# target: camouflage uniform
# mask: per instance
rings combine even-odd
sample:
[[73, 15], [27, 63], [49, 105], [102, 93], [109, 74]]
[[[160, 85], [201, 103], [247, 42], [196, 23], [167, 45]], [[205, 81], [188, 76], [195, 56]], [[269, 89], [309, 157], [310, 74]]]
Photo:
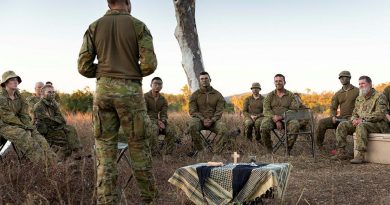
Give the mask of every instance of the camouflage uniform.
[[386, 114], [390, 114], [390, 86], [387, 86], [384, 90], [383, 94], [384, 94], [387, 99], [387, 110]]
[[[128, 139], [128, 143], [133, 172], [144, 203], [152, 203], [157, 196], [154, 176], [152, 172], [152, 161], [150, 152], [148, 127], [152, 126], [146, 111], [145, 101], [143, 95], [141, 83], [142, 77], [149, 75], [154, 72], [157, 66], [157, 60], [153, 48], [152, 37], [145, 24], [133, 17], [127, 11], [109, 10], [104, 16], [90, 25], [84, 36], [83, 44], [79, 54], [78, 67], [79, 71], [83, 76], [91, 78], [97, 77], [96, 93], [94, 97], [93, 116], [97, 163], [97, 198], [98, 204], [118, 204], [119, 192], [117, 185], [117, 178], [118, 174], [116, 161], [117, 153], [118, 131], [120, 124]], [[93, 64], [96, 55], [99, 64]]]
[[[1, 136], [15, 144], [19, 150], [26, 154], [26, 155], [32, 162], [37, 163], [41, 162], [43, 163], [47, 162], [51, 164], [56, 162], [56, 154], [50, 149], [49, 145], [43, 136], [41, 136], [34, 126], [31, 123], [31, 119], [27, 112], [28, 106], [24, 98], [21, 96], [19, 91], [15, 92], [14, 99], [9, 98], [7, 90], [3, 88], [0, 94], [0, 134]], [[7, 80], [16, 76], [13, 71], [8, 71], [8, 78], [4, 76], [7, 72], [3, 76], [3, 83]]]
[[[389, 127], [385, 121], [386, 99], [384, 95], [372, 89], [370, 97], [359, 96], [356, 101], [351, 120], [347, 121], [341, 122], [337, 128], [336, 132], [337, 146], [340, 149], [345, 149], [346, 143], [346, 137], [356, 132], [356, 149], [361, 152], [365, 152], [368, 140], [368, 135], [371, 133], [385, 133], [389, 131]], [[355, 127], [354, 127], [352, 123], [353, 120], [360, 118], [364, 121]]]
[[[272, 119], [273, 115], [278, 115], [283, 116], [283, 113], [289, 110], [296, 110], [299, 106], [297, 102], [293, 93], [285, 89], [285, 94], [281, 97], [277, 96], [276, 89], [268, 94], [264, 100], [263, 105], [263, 112], [265, 117], [262, 122], [260, 129], [262, 138], [267, 149], [270, 153], [272, 150], [271, 131], [276, 128], [276, 123]], [[298, 120], [290, 120], [287, 125], [287, 130], [290, 132], [298, 132], [300, 125]], [[293, 135], [292, 139], [288, 139], [288, 146], [290, 150], [296, 141], [297, 135]]]
[[[168, 105], [167, 101], [164, 96], [163, 96], [159, 94], [157, 99], [153, 98], [152, 91], [148, 91], [150, 92], [145, 93], [144, 96], [149, 117], [154, 125], [156, 131], [155, 132], [159, 134], [164, 134], [165, 136], [164, 140], [166, 145], [165, 150], [165, 154], [172, 154], [174, 145], [175, 137], [175, 132], [173, 128], [169, 123], [168, 125], [168, 114], [167, 116]], [[157, 136], [156, 138], [151, 138], [151, 146], [152, 150], [157, 150], [158, 140]], [[161, 130], [159, 130], [158, 125], [158, 120], [162, 121], [165, 125], [165, 129]]]
[[26, 99], [28, 106], [28, 112], [32, 119], [34, 118], [34, 113], [33, 109], [36, 103], [38, 103], [41, 99], [41, 97], [40, 96], [36, 96], [34, 93], [33, 95], [26, 98]]
[[[263, 102], [264, 98], [261, 94], [258, 99], [255, 99], [252, 94], [252, 96], [247, 97], [244, 102], [244, 104], [243, 113], [245, 117], [244, 122], [244, 134], [247, 138], [251, 140], [252, 138], [252, 133], [253, 127], [255, 128], [255, 132], [256, 140], [260, 140], [261, 139], [260, 130], [261, 123], [264, 117], [263, 112]], [[254, 122], [250, 115], [253, 115], [258, 116], [257, 117]]]
[[[225, 124], [221, 120], [225, 103], [225, 101], [221, 93], [211, 87], [211, 86], [207, 89], [200, 88], [192, 94], [190, 98], [189, 107], [189, 112], [191, 117], [190, 124], [190, 133], [196, 150], [202, 150], [203, 148], [200, 132], [202, 130], [208, 129], [216, 134], [219, 140], [217, 143], [216, 152], [218, 153], [222, 152], [226, 142], [228, 143], [227, 129]], [[203, 124], [203, 119], [210, 119], [213, 121], [213, 125], [209, 128], [205, 128]]]
[[[341, 89], [332, 97], [330, 111], [331, 109], [331, 117], [324, 118], [319, 120], [317, 129], [316, 133], [317, 139], [316, 141], [317, 145], [321, 147], [323, 143], [325, 135], [327, 129], [336, 129], [340, 121], [333, 123], [332, 118], [336, 117], [341, 120], [347, 120], [351, 117], [353, 110], [355, 106], [355, 101], [359, 94], [359, 89], [356, 87], [350, 84], [347, 89]], [[337, 110], [340, 105], [340, 114], [341, 115], [337, 116]]]
[[54, 100], [51, 102], [43, 98], [39, 102], [35, 104], [34, 109], [34, 122], [36, 126], [38, 131], [43, 135], [50, 144], [55, 145], [61, 147], [64, 155], [69, 157], [73, 151], [78, 151], [81, 147], [77, 134], [76, 129], [70, 125], [66, 125], [66, 121], [61, 112], [58, 105]]

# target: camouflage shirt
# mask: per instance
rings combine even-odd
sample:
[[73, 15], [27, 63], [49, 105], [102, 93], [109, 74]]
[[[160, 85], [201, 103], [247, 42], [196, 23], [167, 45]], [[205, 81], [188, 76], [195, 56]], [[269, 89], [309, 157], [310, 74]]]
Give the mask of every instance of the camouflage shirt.
[[[36, 124], [45, 124], [44, 126], [48, 129], [62, 129], [63, 127], [66, 123], [65, 119], [62, 114], [59, 108], [58, 103], [55, 101], [50, 102], [45, 99], [41, 99], [34, 107], [34, 121]], [[38, 125], [36, 126], [39, 127]]]
[[199, 89], [192, 94], [190, 98], [189, 107], [189, 112], [192, 117], [196, 117], [202, 120], [207, 119], [205, 118], [215, 121], [219, 120], [222, 117], [223, 111], [225, 104], [225, 100], [222, 95], [221, 93], [214, 89], [210, 86], [207, 90], [205, 89]]
[[374, 122], [372, 123], [379, 122], [385, 120], [385, 112], [387, 108], [387, 102], [385, 96], [381, 93], [377, 92], [374, 88], [373, 90], [372, 88], [370, 96], [366, 97], [362, 96], [360, 96], [356, 99], [355, 108], [354, 108], [351, 120], [358, 119], [356, 118], [361, 118], [365, 121], [370, 122]]
[[243, 113], [245, 117], [251, 117], [251, 115], [254, 115], [258, 117], [262, 117], [263, 115], [263, 102], [264, 98], [261, 94], [258, 99], [255, 99], [252, 94], [251, 96], [247, 97], [244, 102]]
[[168, 118], [167, 112], [168, 108], [168, 104], [167, 101], [164, 96], [163, 96], [159, 94], [157, 98], [154, 98], [152, 94], [152, 91], [150, 91], [146, 93], [145, 92], [144, 96], [146, 104], [147, 110], [147, 112], [149, 116], [152, 120], [156, 120], [158, 119], [166, 123]]
[[390, 114], [390, 86], [387, 86], [384, 90], [383, 94], [384, 94], [387, 99], [387, 114]]
[[359, 89], [356, 87], [350, 84], [348, 88], [346, 90], [342, 89], [336, 92], [334, 96], [332, 97], [330, 111], [331, 109], [331, 115], [332, 117], [337, 116], [337, 110], [340, 105], [340, 117], [344, 119], [351, 117], [353, 111], [355, 106], [355, 101], [356, 99], [359, 95]]
[[36, 103], [38, 103], [41, 99], [41, 97], [37, 96], [33, 94], [33, 95], [26, 98], [26, 99], [28, 106], [28, 112], [32, 118], [33, 115], [33, 109]]
[[[152, 74], [155, 70], [157, 66], [157, 60], [154, 51], [152, 37], [150, 32], [144, 23], [130, 15], [128, 11], [108, 10], [105, 15], [90, 25], [84, 36], [82, 46], [79, 54], [78, 65], [78, 69], [79, 73], [86, 77], [91, 78], [108, 77], [126, 79], [135, 79], [140, 80], [145, 76]], [[98, 64], [93, 63], [97, 55]]]
[[276, 89], [268, 94], [264, 100], [263, 105], [263, 112], [266, 117], [273, 117], [274, 115], [278, 115], [282, 116], [284, 112], [288, 111], [289, 110], [295, 110], [299, 108], [299, 105], [293, 93], [287, 90], [285, 90], [285, 94], [281, 97], [279, 97], [276, 93]]
[[28, 113], [28, 106], [26, 101], [21, 95], [19, 91], [16, 91], [14, 95], [14, 99], [9, 98], [8, 93], [3, 87], [0, 94], [0, 118], [4, 127], [4, 123], [5, 124], [13, 126], [18, 126], [24, 129], [27, 127], [25, 126], [31, 126], [31, 119]]

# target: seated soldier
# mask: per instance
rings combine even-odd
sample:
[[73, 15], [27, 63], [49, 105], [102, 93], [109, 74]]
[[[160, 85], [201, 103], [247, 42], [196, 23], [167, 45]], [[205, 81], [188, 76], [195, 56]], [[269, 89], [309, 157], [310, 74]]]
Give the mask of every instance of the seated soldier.
[[383, 93], [387, 99], [387, 105], [386, 118], [389, 125], [390, 125], [390, 85], [385, 88]]
[[2, 81], [1, 85], [2, 89], [0, 95], [0, 135], [11, 142], [33, 162], [38, 164], [38, 162], [51, 164], [56, 162], [57, 158], [56, 154], [50, 149], [49, 145], [43, 136], [40, 135], [35, 126], [32, 125], [30, 116], [27, 111], [28, 107], [27, 103], [18, 90], [18, 85], [22, 82], [21, 78], [12, 71], [6, 71], [2, 76]]
[[[144, 94], [145, 102], [146, 102], [147, 112], [153, 124], [155, 125], [156, 133], [165, 135], [164, 141], [165, 141], [165, 155], [171, 155], [173, 151], [174, 144], [175, 138], [175, 134], [174, 130], [168, 123], [168, 114], [167, 116], [168, 105], [167, 100], [160, 93], [163, 86], [163, 81], [158, 77], [154, 77], [151, 82], [151, 90]], [[151, 139], [151, 146], [152, 152], [158, 150], [158, 135], [153, 139]]]
[[[274, 78], [274, 82], [276, 89], [268, 94], [265, 99], [263, 104], [265, 109], [263, 110], [265, 117], [262, 122], [260, 130], [261, 130], [261, 135], [265, 145], [268, 153], [272, 153], [273, 151], [271, 136], [272, 130], [276, 128], [280, 130], [283, 129], [283, 113], [290, 110], [294, 110], [298, 109], [298, 103], [293, 93], [284, 88], [285, 82], [286, 84], [285, 77], [281, 74], [277, 74]], [[300, 125], [298, 120], [292, 120], [287, 123], [287, 128], [289, 132], [298, 133]], [[297, 138], [297, 135], [293, 135], [288, 138], [288, 153], [291, 150]]]
[[73, 126], [67, 125], [65, 119], [62, 114], [60, 110], [58, 105], [55, 100], [55, 93], [53, 85], [45, 85], [42, 89], [43, 98], [34, 106], [34, 118], [33, 120], [38, 130], [46, 139], [49, 143], [60, 147], [63, 157], [69, 157], [75, 151], [75, 159], [81, 159], [78, 152], [81, 147], [75, 128]]
[[[323, 143], [325, 135], [327, 129], [336, 129], [341, 121], [349, 120], [352, 114], [355, 105], [355, 101], [359, 94], [359, 89], [350, 83], [351, 75], [349, 71], [342, 71], [339, 75], [339, 79], [343, 87], [333, 95], [330, 108], [331, 112], [331, 116], [323, 119], [319, 120], [318, 125], [316, 132], [316, 143], [319, 149], [323, 149]], [[340, 106], [340, 113], [341, 114], [337, 115], [337, 110]]]
[[245, 118], [244, 121], [244, 135], [250, 140], [252, 140], [252, 133], [253, 127], [255, 130], [255, 136], [257, 141], [261, 141], [260, 129], [261, 123], [263, 119], [264, 115], [263, 114], [263, 101], [264, 97], [259, 93], [261, 89], [260, 83], [256, 82], [251, 85], [252, 95], [246, 98], [244, 102], [243, 113]]
[[34, 87], [35, 93], [31, 96], [27, 97], [26, 100], [28, 104], [28, 112], [30, 115], [32, 119], [33, 117], [33, 109], [35, 104], [40, 101], [40, 100], [42, 96], [41, 90], [44, 85], [43, 82], [36, 82], [35, 85], [35, 89]]
[[381, 93], [377, 92], [372, 86], [371, 78], [367, 76], [361, 76], [359, 79], [359, 95], [356, 100], [351, 120], [341, 122], [336, 130], [337, 150], [337, 154], [331, 158], [334, 159], [347, 159], [348, 157], [345, 150], [346, 144], [346, 139], [347, 135], [352, 135], [355, 131], [356, 135], [356, 143], [355, 147], [358, 151], [356, 156], [350, 162], [354, 164], [360, 164], [366, 161], [364, 158], [368, 141], [368, 135], [371, 133], [387, 133], [389, 129], [385, 116], [387, 105], [386, 97]]
[[191, 117], [190, 126], [190, 134], [192, 138], [194, 149], [197, 151], [201, 151], [203, 148], [200, 132], [202, 130], [209, 130], [217, 134], [218, 140], [216, 149], [214, 149], [217, 153], [221, 153], [225, 145], [228, 141], [227, 136], [227, 129], [225, 124], [221, 120], [222, 114], [224, 109], [225, 101], [221, 93], [216, 90], [210, 85], [211, 79], [207, 72], [201, 72], [199, 78], [200, 89], [196, 91], [191, 95], [189, 105], [189, 112]]

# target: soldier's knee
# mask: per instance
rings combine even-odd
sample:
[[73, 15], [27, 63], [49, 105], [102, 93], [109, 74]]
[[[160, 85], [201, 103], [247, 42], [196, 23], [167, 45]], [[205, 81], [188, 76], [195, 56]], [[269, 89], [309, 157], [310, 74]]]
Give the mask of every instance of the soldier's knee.
[[201, 120], [198, 118], [193, 118], [190, 120], [189, 127], [190, 131], [200, 131], [201, 129]]
[[244, 121], [244, 126], [247, 127], [253, 126], [253, 124], [254, 124], [252, 120], [250, 120], [248, 119]]

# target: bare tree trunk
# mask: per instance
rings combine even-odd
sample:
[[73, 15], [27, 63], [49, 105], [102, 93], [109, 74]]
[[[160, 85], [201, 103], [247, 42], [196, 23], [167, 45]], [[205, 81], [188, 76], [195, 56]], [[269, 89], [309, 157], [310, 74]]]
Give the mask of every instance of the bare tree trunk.
[[196, 26], [195, 19], [195, 0], [173, 0], [173, 4], [174, 3], [177, 22], [177, 26], [175, 30], [175, 36], [178, 41], [182, 54], [182, 65], [185, 72], [187, 76], [188, 84], [190, 88], [191, 92], [196, 91], [199, 87], [198, 77], [200, 72], [204, 71], [204, 69], [200, 47]]

